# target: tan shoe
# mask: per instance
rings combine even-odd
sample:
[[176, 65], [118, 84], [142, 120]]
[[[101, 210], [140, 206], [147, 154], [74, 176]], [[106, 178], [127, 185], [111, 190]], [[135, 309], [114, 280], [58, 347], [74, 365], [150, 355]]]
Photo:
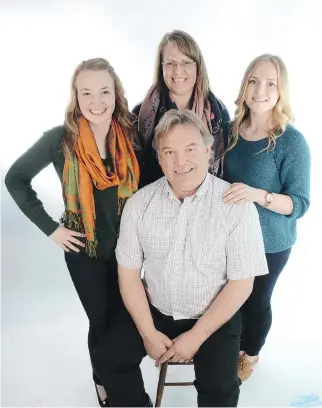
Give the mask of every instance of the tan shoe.
[[238, 377], [239, 377], [241, 381], [246, 381], [252, 374], [254, 370], [255, 365], [257, 364], [259, 360], [259, 355], [254, 358], [253, 358], [249, 356], [245, 353], [245, 354], [239, 356], [238, 373]]

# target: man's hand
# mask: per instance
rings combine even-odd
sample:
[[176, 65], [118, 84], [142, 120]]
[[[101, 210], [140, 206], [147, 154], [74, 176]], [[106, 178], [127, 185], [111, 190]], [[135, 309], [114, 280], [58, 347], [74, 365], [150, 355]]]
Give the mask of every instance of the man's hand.
[[157, 365], [161, 364], [168, 360], [172, 362], [179, 362], [181, 363], [186, 362], [190, 362], [193, 358], [200, 347], [202, 343], [200, 341], [191, 330], [189, 330], [179, 336], [173, 340], [173, 344], [157, 362]]
[[159, 331], [155, 330], [153, 332], [143, 337], [144, 346], [146, 351], [150, 358], [154, 360], [159, 360], [167, 351], [172, 345], [173, 343], [168, 337]]

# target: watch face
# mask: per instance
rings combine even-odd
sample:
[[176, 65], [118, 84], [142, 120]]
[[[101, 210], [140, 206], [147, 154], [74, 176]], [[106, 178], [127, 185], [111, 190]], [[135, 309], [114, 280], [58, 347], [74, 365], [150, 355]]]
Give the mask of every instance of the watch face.
[[274, 199], [273, 195], [274, 194], [268, 193], [266, 197], [267, 202], [272, 203]]

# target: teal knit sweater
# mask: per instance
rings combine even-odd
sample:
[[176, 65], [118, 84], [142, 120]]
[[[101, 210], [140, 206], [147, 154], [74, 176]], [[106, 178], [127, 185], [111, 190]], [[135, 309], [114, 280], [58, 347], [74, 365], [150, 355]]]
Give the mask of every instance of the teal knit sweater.
[[283, 135], [276, 140], [276, 147], [268, 152], [264, 150], [268, 142], [267, 138], [257, 141], [247, 141], [240, 136], [237, 145], [225, 156], [224, 179], [230, 183], [239, 182], [274, 193], [289, 195], [293, 201], [293, 211], [291, 215], [287, 216], [276, 213], [256, 204], [259, 213], [266, 253], [275, 253], [289, 248], [296, 242], [296, 221], [305, 214], [309, 206], [310, 178], [310, 154], [308, 146], [302, 134], [292, 126], [288, 125]]

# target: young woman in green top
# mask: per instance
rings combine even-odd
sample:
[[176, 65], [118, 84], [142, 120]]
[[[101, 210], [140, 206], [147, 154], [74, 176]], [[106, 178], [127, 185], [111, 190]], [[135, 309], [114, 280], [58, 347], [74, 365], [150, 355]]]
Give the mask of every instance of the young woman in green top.
[[[118, 284], [117, 264], [114, 252], [116, 245], [121, 211], [126, 200], [137, 190], [139, 181], [139, 168], [134, 149], [134, 138], [133, 117], [129, 111], [123, 88], [117, 75], [109, 63], [100, 57], [82, 62], [74, 72], [71, 87], [71, 99], [67, 108], [64, 125], [56, 127], [48, 131], [26, 152], [9, 169], [5, 180], [7, 188], [19, 207], [31, 221], [65, 251], [65, 258], [71, 277], [89, 320], [88, 346], [91, 358], [94, 352], [98, 339], [108, 326], [116, 309], [121, 302]], [[60, 223], [52, 219], [45, 209], [31, 185], [31, 181], [37, 174], [52, 162], [61, 181], [65, 206], [65, 213]], [[93, 376], [100, 405], [107, 406], [108, 402], [99, 378], [94, 371]]]

